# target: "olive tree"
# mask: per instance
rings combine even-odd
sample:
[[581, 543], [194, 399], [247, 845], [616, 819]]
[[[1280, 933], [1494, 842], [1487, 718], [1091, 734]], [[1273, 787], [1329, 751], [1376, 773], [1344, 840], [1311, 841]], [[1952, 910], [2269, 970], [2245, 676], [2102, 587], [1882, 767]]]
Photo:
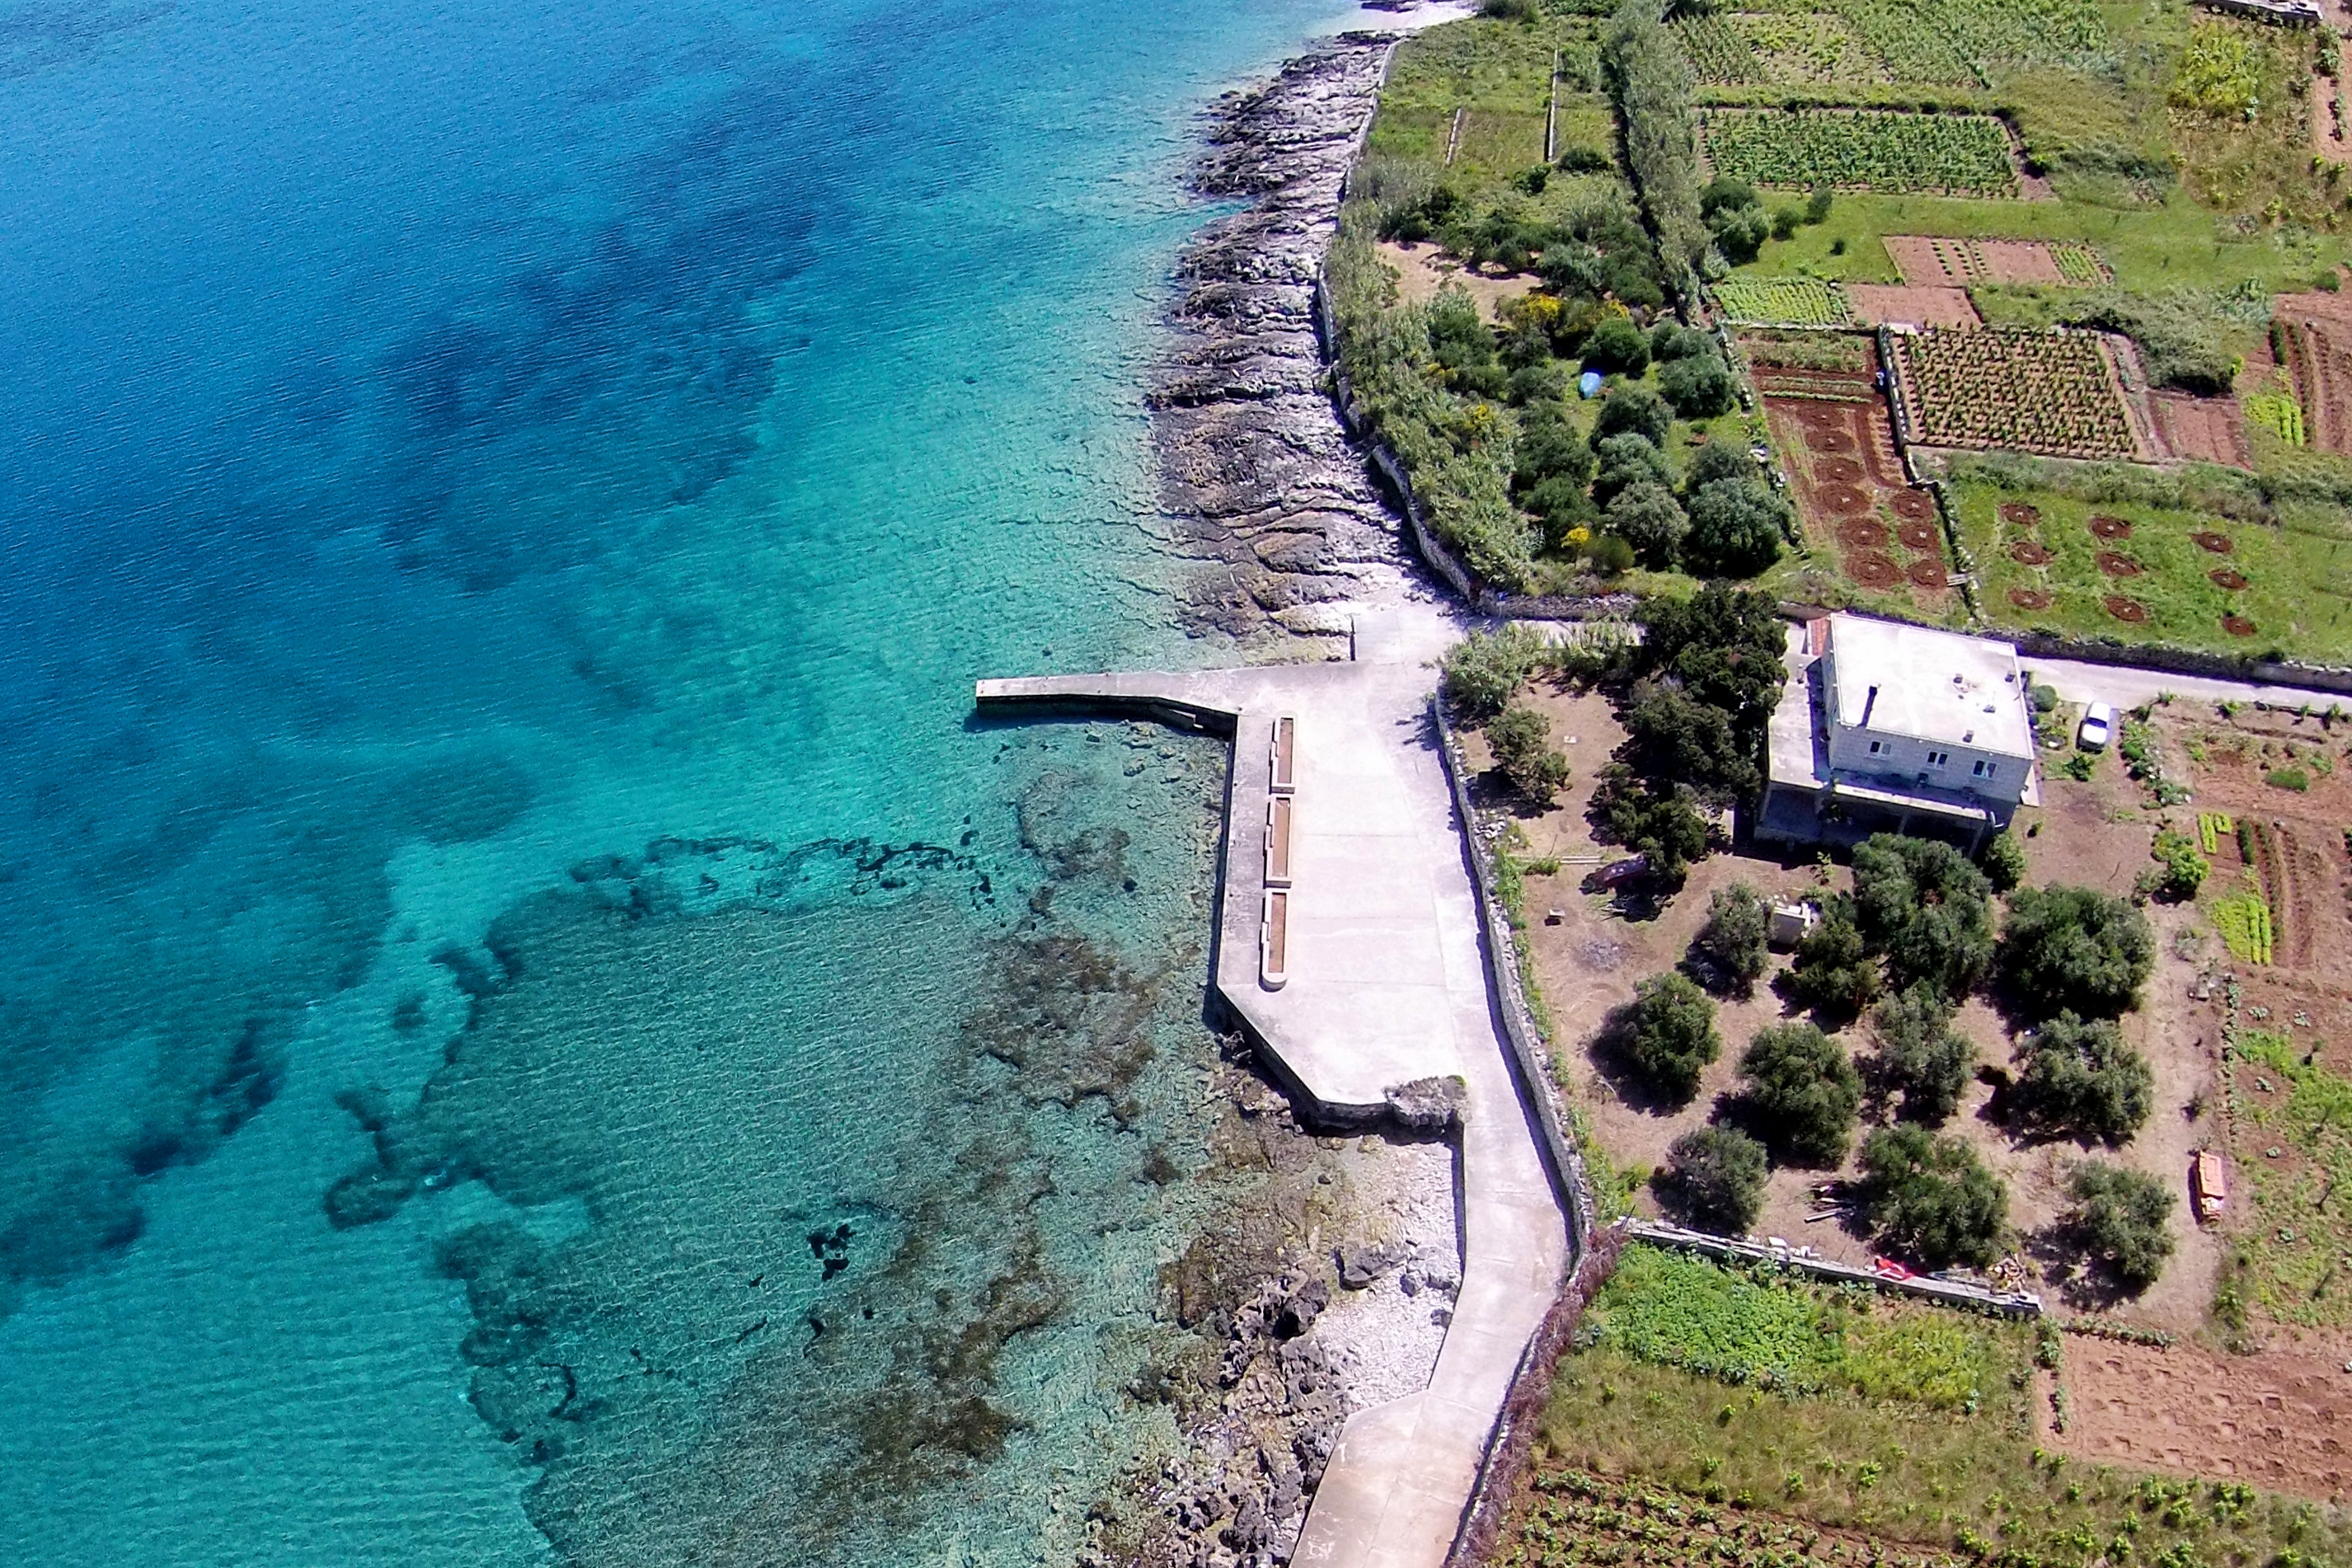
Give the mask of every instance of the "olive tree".
[[2009, 917], [1999, 942], [1999, 966], [2014, 999], [2031, 1018], [2048, 1018], [2064, 1009], [2084, 1016], [2111, 1016], [2135, 1007], [2155, 961], [2155, 938], [2145, 915], [2127, 901], [2086, 888], [2052, 887], [2020, 890], [2011, 899]]
[[1769, 1143], [1789, 1162], [1831, 1168], [1842, 1163], [1851, 1142], [1861, 1096], [1860, 1079], [1845, 1050], [1811, 1024], [1800, 1022], [1766, 1027], [1756, 1036], [1739, 1061], [1744, 1100]]
[[1696, 1093], [1704, 1068], [1720, 1057], [1722, 1042], [1716, 1027], [1715, 1005], [1696, 985], [1680, 973], [1666, 973], [1643, 980], [1621, 1019], [1620, 1040], [1622, 1058], [1654, 1092], [1677, 1103], [1685, 1102]]
[[1906, 1120], [1936, 1127], [1950, 1118], [1977, 1065], [1977, 1047], [1952, 1026], [1954, 1009], [1930, 984], [1919, 984], [1880, 1003], [1873, 1016], [1873, 1028], [1880, 1046], [1876, 1067], [1881, 1082], [1902, 1095], [1902, 1116]]
[[2024, 1038], [2016, 1050], [2018, 1075], [2012, 1093], [2018, 1120], [2025, 1128], [2051, 1135], [2124, 1142], [2146, 1121], [2155, 1094], [2152, 1070], [2146, 1058], [2126, 1042], [2113, 1019], [2084, 1019], [2064, 1010]]
[[1763, 899], [1744, 882], [1718, 889], [1711, 896], [1707, 918], [1692, 942], [1693, 950], [1741, 995], [1747, 994], [1764, 972], [1769, 959], [1769, 911]]
[[1768, 1172], [1766, 1151], [1756, 1140], [1735, 1129], [1708, 1124], [1685, 1133], [1671, 1145], [1666, 1164], [1653, 1178], [1653, 1185], [1697, 1227], [1734, 1236], [1746, 1233], [1760, 1210]]
[[1864, 1142], [1861, 1154], [1860, 1209], [1884, 1247], [1933, 1268], [1958, 1262], [1982, 1266], [1991, 1261], [2007, 1219], [2007, 1191], [1964, 1142], [1910, 1124], [1876, 1129]]
[[2163, 1184], [2144, 1173], [2099, 1161], [2084, 1161], [2074, 1167], [2069, 1178], [2070, 1208], [2060, 1217], [2059, 1234], [2085, 1255], [2094, 1268], [2107, 1274], [2126, 1292], [2136, 1294], [2155, 1282], [2175, 1246], [2168, 1226], [2176, 1200]]

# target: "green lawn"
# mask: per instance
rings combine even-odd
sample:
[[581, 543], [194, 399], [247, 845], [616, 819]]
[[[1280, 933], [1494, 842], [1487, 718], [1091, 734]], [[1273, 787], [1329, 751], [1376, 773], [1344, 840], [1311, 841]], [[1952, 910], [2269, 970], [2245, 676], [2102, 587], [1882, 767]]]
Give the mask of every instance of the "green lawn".
[[[2352, 521], [2319, 510], [2286, 511], [2280, 525], [2222, 520], [2208, 514], [2115, 501], [2095, 502], [2043, 489], [2005, 489], [1980, 479], [1962, 479], [1952, 486], [1963, 546], [1974, 556], [1981, 609], [1993, 625], [2139, 641], [2237, 655], [2279, 651], [2336, 664], [2352, 658]], [[2100, 572], [2095, 558], [2107, 549], [2127, 555], [2146, 569], [2139, 576], [2116, 579]], [[2041, 521], [2028, 531], [2001, 523], [1996, 509], [2014, 500], [2038, 508]], [[2087, 527], [2094, 514], [2119, 517], [2134, 525], [2129, 539], [2104, 543]], [[2137, 626], [2117, 620], [2104, 606], [2108, 595], [2125, 595], [2147, 608], [2148, 619]], [[2053, 552], [2055, 558], [2041, 567], [2021, 564], [2008, 554], [2011, 544], [2029, 537]], [[2021, 609], [2010, 597], [2011, 589], [2051, 591], [2056, 601], [2045, 610]], [[2206, 552], [2190, 536], [2208, 529], [2228, 534], [2235, 548], [2226, 556]], [[2232, 593], [2209, 580], [2215, 570], [2233, 570], [2251, 580], [2247, 588]], [[2221, 623], [2231, 612], [2247, 616], [2258, 629], [2252, 637], [2232, 637]]]

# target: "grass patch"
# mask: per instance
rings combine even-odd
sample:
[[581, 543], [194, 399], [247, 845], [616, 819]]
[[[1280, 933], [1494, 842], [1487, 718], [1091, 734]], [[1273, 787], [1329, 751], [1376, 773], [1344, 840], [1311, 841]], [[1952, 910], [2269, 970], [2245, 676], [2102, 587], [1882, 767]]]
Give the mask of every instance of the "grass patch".
[[1769, 1268], [1743, 1270], [1689, 1254], [1637, 1245], [1630, 1246], [1587, 1320], [1601, 1343], [1644, 1362], [1672, 1365], [1729, 1384], [1810, 1394], [1841, 1390], [1951, 1410], [1974, 1410], [2004, 1370], [2001, 1329], [1956, 1313], [1889, 1304], [1866, 1289], [1820, 1287]]
[[2342, 236], [2293, 226], [2247, 234], [2187, 194], [2176, 192], [2164, 202], [2128, 209], [2080, 203], [1854, 195], [1839, 197], [1826, 222], [1800, 227], [1789, 240], [1768, 240], [1755, 263], [1739, 270], [1739, 277], [1810, 276], [1852, 282], [1896, 282], [1900, 279], [1881, 241], [1883, 236], [1914, 234], [1957, 238], [2031, 238], [2095, 245], [2121, 288], [2150, 291], [2179, 288], [2230, 289], [2253, 279], [2262, 290], [2301, 289], [2322, 267], [2345, 259], [2348, 252]]
[[2352, 1224], [2335, 1197], [2352, 1179], [2352, 1083], [2317, 1061], [2315, 1043], [2277, 1033], [2240, 1030], [2226, 1053], [2232, 1112], [2239, 1123], [2238, 1187], [2253, 1214], [2237, 1250], [2241, 1289], [2249, 1290], [2265, 1314], [2279, 1321], [2312, 1328], [2340, 1328], [2352, 1321], [2352, 1290], [2343, 1278], [2344, 1259], [2352, 1249]]
[[[2044, 628], [2086, 637], [2155, 643], [2237, 656], [2281, 652], [2333, 664], [2352, 659], [2352, 539], [2339, 514], [2329, 520], [2284, 511], [2277, 524], [2224, 518], [2209, 511], [2092, 499], [2025, 485], [2011, 488], [1958, 464], [1951, 489], [1961, 541], [1980, 576], [1979, 604], [1995, 626]], [[2000, 523], [1997, 508], [2012, 500], [2031, 503], [2042, 516], [2030, 533]], [[2094, 514], [2118, 517], [2133, 525], [2128, 539], [2104, 542], [2088, 527]], [[2097, 557], [2108, 550], [2126, 555], [2141, 571], [2120, 578], [2101, 571]], [[2030, 542], [2053, 553], [2046, 564], [2021, 563], [2010, 554], [2011, 545]], [[2143, 606], [2145, 622], [2118, 620], [2105, 602], [2112, 595]], [[2012, 590], [2053, 594], [2048, 608], [2021, 610], [2010, 596]], [[2226, 556], [2202, 548], [2195, 535], [2221, 532], [2232, 545]], [[2235, 572], [2249, 581], [2235, 591], [2213, 581], [2215, 571]], [[2223, 623], [2232, 614], [2253, 625], [2251, 635], [2238, 636]]]

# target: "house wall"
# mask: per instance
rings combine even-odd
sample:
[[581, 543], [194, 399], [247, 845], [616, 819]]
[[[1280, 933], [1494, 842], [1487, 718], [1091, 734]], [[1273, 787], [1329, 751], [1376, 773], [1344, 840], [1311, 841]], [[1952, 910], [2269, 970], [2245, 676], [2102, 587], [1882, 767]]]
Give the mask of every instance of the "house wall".
[[[1832, 719], [1828, 725], [1828, 757], [1832, 768], [1843, 773], [1885, 776], [1891, 784], [1906, 786], [1916, 784], [1924, 773], [1927, 784], [1947, 790], [1966, 791], [2013, 804], [2021, 799], [2032, 765], [2027, 760], [1957, 744], [1932, 742], [1841, 724]], [[1950, 760], [1939, 766], [1929, 765], [1930, 753], [1945, 753]], [[1978, 775], [1974, 770], [1979, 762], [1990, 768], [1990, 775]], [[1868, 748], [1874, 740], [1885, 749], [1874, 756]]]

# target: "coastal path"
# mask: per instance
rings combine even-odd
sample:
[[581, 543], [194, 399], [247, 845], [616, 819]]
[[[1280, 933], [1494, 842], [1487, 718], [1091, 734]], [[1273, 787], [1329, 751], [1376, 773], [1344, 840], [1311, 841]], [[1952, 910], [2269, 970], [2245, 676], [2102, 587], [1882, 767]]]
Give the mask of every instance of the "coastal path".
[[[1568, 1255], [1567, 1225], [1497, 1025], [1463, 839], [1427, 707], [1434, 660], [1456, 634], [1439, 613], [1416, 607], [1360, 617], [1349, 661], [1244, 668], [982, 680], [975, 695], [981, 707], [1125, 711], [1234, 737], [1212, 984], [1310, 1124], [1367, 1126], [1391, 1114], [1393, 1092], [1454, 1076], [1462, 1083], [1459, 1180], [1464, 1279], [1431, 1382], [1422, 1392], [1351, 1415], [1318, 1489], [1292, 1560], [1317, 1568], [1440, 1568], [1449, 1552], [1521, 1353], [1560, 1289]], [[1284, 984], [1270, 990], [1260, 979], [1274, 724], [1296, 720]]]

